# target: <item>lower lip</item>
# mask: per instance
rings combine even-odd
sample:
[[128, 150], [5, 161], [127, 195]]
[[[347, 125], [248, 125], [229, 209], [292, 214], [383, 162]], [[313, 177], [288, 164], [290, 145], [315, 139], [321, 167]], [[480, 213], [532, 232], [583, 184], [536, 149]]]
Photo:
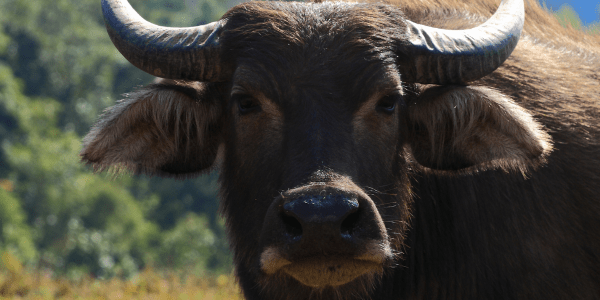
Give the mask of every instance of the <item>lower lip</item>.
[[282, 270], [303, 284], [308, 286], [315, 287], [337, 286], [345, 284], [357, 278], [362, 275], [370, 273], [376, 273], [382, 271], [382, 264], [371, 261], [352, 258], [332, 257], [318, 257], [305, 259], [293, 262], [283, 267]]

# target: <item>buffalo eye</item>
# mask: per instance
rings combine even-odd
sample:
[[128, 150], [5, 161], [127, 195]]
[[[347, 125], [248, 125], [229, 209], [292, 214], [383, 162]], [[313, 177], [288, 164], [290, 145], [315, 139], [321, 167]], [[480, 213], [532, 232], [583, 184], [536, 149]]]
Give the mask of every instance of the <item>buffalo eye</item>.
[[376, 109], [377, 111], [390, 114], [394, 112], [398, 103], [400, 100], [401, 96], [396, 94], [390, 94], [392, 95], [388, 95], [381, 98], [376, 105]]
[[244, 94], [240, 95], [239, 94], [237, 95], [233, 95], [234, 100], [237, 104], [239, 112], [243, 115], [254, 112], [260, 111], [261, 107], [260, 106], [260, 102], [252, 96]]

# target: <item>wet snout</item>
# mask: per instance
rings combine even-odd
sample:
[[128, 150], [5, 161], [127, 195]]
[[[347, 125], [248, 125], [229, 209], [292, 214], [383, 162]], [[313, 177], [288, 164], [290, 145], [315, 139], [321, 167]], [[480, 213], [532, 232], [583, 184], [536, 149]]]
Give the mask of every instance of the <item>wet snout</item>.
[[284, 201], [281, 209], [280, 216], [285, 227], [286, 237], [294, 241], [301, 241], [303, 238], [314, 243], [323, 243], [326, 249], [327, 247], [323, 241], [343, 242], [352, 239], [352, 233], [358, 225], [359, 213], [359, 201], [355, 195], [347, 194], [335, 189], [323, 189], [318, 194], [309, 192], [305, 194], [296, 197], [292, 196], [290, 201]]
[[334, 181], [313, 183], [287, 191], [273, 201], [266, 215], [261, 236], [262, 250], [260, 264], [263, 272], [270, 275], [282, 271], [293, 277], [305, 285], [317, 287], [324, 286], [335, 286], [347, 283], [364, 274], [377, 273], [386, 261], [392, 258], [387, 234], [381, 218], [372, 200], [359, 188], [347, 178], [341, 177]]

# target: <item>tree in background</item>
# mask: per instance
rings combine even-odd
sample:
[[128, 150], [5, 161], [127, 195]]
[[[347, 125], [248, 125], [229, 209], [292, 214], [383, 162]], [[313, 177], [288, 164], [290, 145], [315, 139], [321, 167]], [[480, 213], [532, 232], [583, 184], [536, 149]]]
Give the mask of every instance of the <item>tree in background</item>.
[[[596, 22], [588, 25], [589, 26], [584, 26], [579, 16], [575, 10], [571, 6], [567, 4], [563, 4], [555, 14], [561, 25], [565, 27], [570, 27], [579, 30], [583, 30], [588, 32], [592, 34], [600, 34], [600, 22]], [[600, 19], [600, 2], [597, 7], [597, 12]]]
[[[4, 0], [0, 4], [0, 134], [2, 141], [0, 152], [0, 251], [8, 251], [30, 266], [50, 269], [58, 273], [76, 276], [90, 272], [98, 277], [129, 276], [149, 264], [159, 267], [184, 268], [196, 272], [225, 272], [229, 270], [230, 260], [224, 236], [223, 224], [217, 214], [216, 175], [212, 174], [193, 180], [182, 181], [137, 177], [94, 174], [79, 162], [80, 140], [104, 108], [113, 104], [120, 94], [150, 82], [154, 79], [130, 65], [116, 50], [106, 34], [98, 0]], [[188, 26], [213, 21], [227, 10], [220, 1], [212, 0], [146, 1], [137, 0], [131, 3], [148, 20], [164, 26]]]

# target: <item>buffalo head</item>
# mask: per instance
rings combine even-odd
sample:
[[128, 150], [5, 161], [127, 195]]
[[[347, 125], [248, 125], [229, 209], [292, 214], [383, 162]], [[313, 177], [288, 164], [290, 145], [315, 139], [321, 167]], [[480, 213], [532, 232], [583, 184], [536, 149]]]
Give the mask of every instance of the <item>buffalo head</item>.
[[308, 299], [311, 295], [326, 298], [360, 298], [381, 283], [381, 277], [402, 265], [405, 235], [411, 221], [411, 202], [418, 201], [411, 192], [410, 173], [418, 171], [452, 173], [494, 168], [523, 170], [541, 162], [550, 149], [549, 138], [529, 114], [503, 95], [491, 89], [462, 85], [491, 73], [507, 59], [517, 43], [524, 21], [523, 2], [516, 0], [505, 1], [489, 21], [473, 29], [457, 31], [435, 29], [405, 20], [400, 9], [391, 6], [353, 3], [305, 3], [251, 2], [236, 6], [215, 23], [189, 28], [166, 28], [147, 23], [123, 0], [102, 0], [108, 33], [120, 52], [136, 67], [164, 79], [136, 92], [108, 111], [84, 139], [83, 159], [99, 170], [118, 165], [136, 172], [172, 176], [188, 176], [203, 172], [217, 164], [221, 172], [222, 210], [226, 218], [238, 277], [247, 298]]

